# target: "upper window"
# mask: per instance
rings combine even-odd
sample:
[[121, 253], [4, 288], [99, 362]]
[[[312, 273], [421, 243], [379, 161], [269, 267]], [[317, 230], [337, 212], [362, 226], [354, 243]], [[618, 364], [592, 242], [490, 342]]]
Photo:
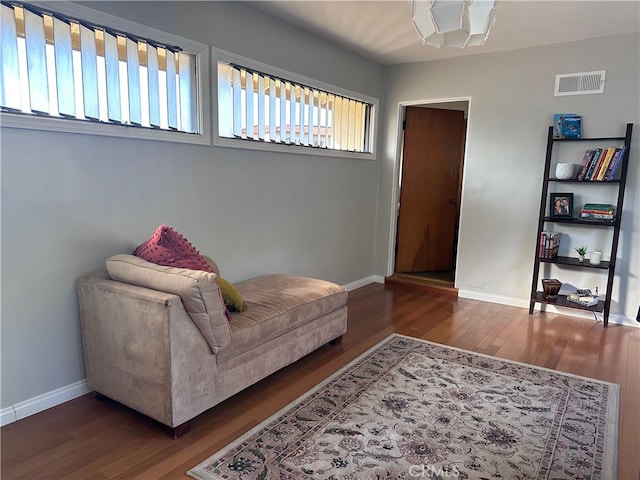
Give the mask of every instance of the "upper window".
[[[144, 34], [153, 33], [150, 29], [117, 19], [109, 25], [98, 25], [84, 18], [79, 20], [60, 13], [25, 4], [3, 2], [0, 6], [1, 12], [2, 47], [0, 101], [1, 111], [41, 117], [71, 119], [98, 124], [98, 128], [93, 133], [106, 133], [98, 131], [103, 126], [118, 126], [114, 134], [123, 134], [122, 127], [137, 127], [141, 130], [157, 130], [187, 134], [204, 134], [207, 123], [202, 121], [203, 116], [199, 72], [201, 51], [188, 50], [175, 43], [168, 43], [158, 34], [152, 39]], [[127, 23], [132, 30], [124, 31], [121, 23]], [[104, 19], [111, 16], [97, 14]]]
[[[343, 156], [352, 154], [366, 158], [373, 158], [374, 148], [374, 127], [373, 123], [376, 100], [352, 92], [348, 92], [290, 73], [281, 71], [274, 73], [276, 69], [228, 54], [218, 52], [217, 65], [217, 100], [218, 114], [217, 143], [229, 146], [242, 146], [250, 148], [263, 148], [267, 145], [283, 145], [278, 150], [285, 150], [291, 146], [306, 147], [307, 153], [331, 152]], [[234, 139], [233, 143], [223, 139]]]

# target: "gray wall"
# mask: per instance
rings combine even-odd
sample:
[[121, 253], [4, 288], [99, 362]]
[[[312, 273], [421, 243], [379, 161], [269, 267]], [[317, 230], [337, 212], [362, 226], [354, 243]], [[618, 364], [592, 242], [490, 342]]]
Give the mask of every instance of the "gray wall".
[[[389, 67], [388, 72], [383, 128], [384, 142], [381, 161], [380, 191], [375, 272], [388, 275], [389, 250], [394, 212], [393, 184], [397, 182], [399, 105], [465, 97], [470, 98], [456, 286], [464, 296], [525, 306], [529, 295], [548, 126], [552, 123], [554, 113], [574, 112], [582, 115], [584, 136], [623, 136], [626, 122], [635, 123], [613, 296], [612, 313], [635, 318], [639, 303], [640, 249], [640, 178], [638, 141], [640, 137], [639, 58], [640, 39], [636, 33], [558, 45], [524, 49], [502, 53], [471, 56], [426, 63]], [[589, 71], [607, 69], [605, 94], [553, 97], [555, 74]], [[606, 257], [610, 231], [561, 226], [556, 229], [564, 232], [560, 255], [576, 255], [571, 248], [585, 242], [591, 249], [602, 248]], [[582, 270], [548, 268], [544, 274], [578, 286], [605, 288], [606, 276], [587, 275]], [[560, 191], [574, 191], [576, 206], [587, 201], [614, 201], [611, 187], [565, 186]], [[587, 144], [562, 145], [563, 161], [580, 163]]]
[[[304, 155], [263, 153], [257, 151], [2, 128], [2, 312], [2, 408], [84, 379], [85, 374], [74, 280], [84, 273], [102, 268], [108, 255], [131, 251], [163, 222], [180, 230], [198, 249], [216, 259], [224, 276], [235, 281], [271, 271], [314, 276], [344, 284], [372, 275], [378, 162]], [[154, 2], [152, 9], [149, 2], [87, 2], [87, 6], [354, 91], [383, 99], [383, 68], [244, 5], [231, 2]]]

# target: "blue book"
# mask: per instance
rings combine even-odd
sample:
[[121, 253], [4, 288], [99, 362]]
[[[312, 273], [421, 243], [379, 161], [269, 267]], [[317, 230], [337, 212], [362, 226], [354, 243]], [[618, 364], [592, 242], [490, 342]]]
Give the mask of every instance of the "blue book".
[[610, 181], [614, 179], [618, 169], [622, 163], [624, 156], [626, 152], [626, 144], [620, 148], [618, 155], [611, 161], [611, 162], [605, 178], [606, 181]]
[[564, 115], [562, 123], [562, 138], [581, 138], [581, 117], [577, 115], [570, 116]]
[[553, 127], [553, 138], [563, 138], [563, 125], [565, 117], [575, 117], [578, 115], [574, 113], [560, 113], [558, 114], [554, 114]]

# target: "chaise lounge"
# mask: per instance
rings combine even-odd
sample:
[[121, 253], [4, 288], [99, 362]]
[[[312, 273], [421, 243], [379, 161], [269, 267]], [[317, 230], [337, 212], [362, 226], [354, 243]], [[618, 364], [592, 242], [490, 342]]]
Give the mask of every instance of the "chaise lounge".
[[95, 272], [80, 278], [77, 283], [88, 384], [96, 392], [130, 407], [166, 425], [174, 439], [188, 431], [191, 419], [265, 377], [330, 342], [339, 343], [347, 327], [347, 292], [343, 287], [327, 281], [290, 275], [266, 275], [234, 284], [247, 307], [246, 311], [229, 314], [220, 292], [217, 268], [213, 262], [213, 272], [157, 265], [133, 255], [112, 256], [106, 263], [107, 272]]

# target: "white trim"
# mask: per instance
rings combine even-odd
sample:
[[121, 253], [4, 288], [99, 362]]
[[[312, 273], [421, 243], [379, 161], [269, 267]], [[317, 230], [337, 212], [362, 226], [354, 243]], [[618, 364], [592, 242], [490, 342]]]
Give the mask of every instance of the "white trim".
[[91, 390], [87, 383], [86, 379], [74, 383], [17, 403], [11, 407], [3, 409], [1, 413], [2, 417], [2, 425], [14, 422], [66, 402], [90, 392]]
[[[379, 99], [328, 84], [318, 80], [288, 71], [220, 49], [212, 48], [212, 80], [211, 84], [212, 96], [212, 113], [214, 130], [213, 139], [213, 145], [217, 146], [276, 152], [301, 154], [370, 160], [377, 160], [377, 140]], [[289, 145], [276, 143], [234, 139], [220, 136], [218, 128], [218, 61], [233, 63], [248, 68], [252, 68], [261, 72], [329, 92], [341, 95], [365, 102], [373, 105], [371, 116], [371, 141], [372, 153], [351, 152], [324, 148], [316, 148], [298, 145]]]
[[8, 407], [1, 410], [0, 411], [0, 426], [4, 426], [13, 422], [17, 421], [16, 415], [15, 411], [13, 407]]
[[484, 292], [480, 292], [473, 290], [463, 289], [459, 289], [458, 294], [459, 298], [464, 298], [506, 305], [523, 308], [528, 308], [529, 302], [526, 300], [510, 297], [492, 294]]
[[[529, 300], [492, 294], [465, 289], [459, 289], [458, 294], [459, 298], [465, 298], [528, 309], [529, 307]], [[568, 308], [557, 307], [550, 304], [537, 304], [533, 307], [535, 311], [540, 311], [544, 307], [546, 312], [556, 314], [588, 319], [594, 321], [594, 316], [592, 312], [583, 310]], [[617, 314], [609, 314], [609, 324], [623, 325], [640, 328], [640, 323], [632, 318]], [[602, 315], [600, 312], [597, 317], [602, 321]]]
[[347, 291], [351, 291], [364, 286], [368, 285], [372, 283], [377, 283], [384, 284], [384, 277], [379, 275], [373, 275], [342, 285]]
[[185, 143], [211, 145], [211, 115], [209, 93], [209, 83], [210, 73], [208, 45], [184, 38], [70, 2], [36, 1], [30, 3], [44, 10], [55, 12], [80, 20], [85, 20], [98, 25], [133, 34], [160, 42], [181, 47], [186, 51], [196, 55], [196, 60], [198, 107], [198, 134], [192, 134], [149, 128], [129, 127], [121, 125], [61, 118], [50, 116], [40, 116], [29, 114], [0, 113], [0, 125], [4, 127], [86, 134]]

